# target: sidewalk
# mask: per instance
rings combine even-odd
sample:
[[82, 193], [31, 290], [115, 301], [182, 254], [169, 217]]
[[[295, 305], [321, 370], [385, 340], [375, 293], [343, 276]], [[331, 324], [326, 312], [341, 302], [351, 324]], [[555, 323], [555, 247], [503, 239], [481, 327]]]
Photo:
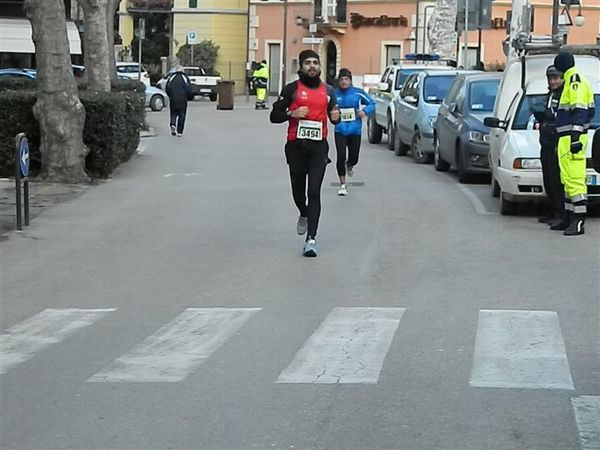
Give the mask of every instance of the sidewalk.
[[[29, 187], [30, 195], [30, 222], [34, 221], [41, 212], [50, 207], [65, 202], [70, 201], [74, 199], [84, 192], [105, 181], [94, 179], [90, 185], [77, 185], [69, 184], [51, 183], [30, 179]], [[6, 238], [6, 233], [16, 230], [16, 200], [15, 183], [14, 178], [0, 178], [0, 241]], [[139, 133], [141, 138], [156, 137], [156, 131], [151, 125], [148, 130], [143, 130]]]

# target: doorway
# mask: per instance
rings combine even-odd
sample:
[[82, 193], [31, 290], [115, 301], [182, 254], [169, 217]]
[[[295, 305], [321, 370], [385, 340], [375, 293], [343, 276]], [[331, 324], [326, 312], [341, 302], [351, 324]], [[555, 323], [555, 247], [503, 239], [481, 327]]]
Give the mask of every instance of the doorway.
[[280, 91], [281, 65], [281, 44], [277, 43], [268, 43], [268, 53], [269, 77], [268, 94], [272, 96], [278, 96]]
[[328, 41], [327, 45], [326, 54], [326, 83], [327, 83], [333, 86], [336, 79], [337, 73], [337, 49], [336, 44], [332, 41]]

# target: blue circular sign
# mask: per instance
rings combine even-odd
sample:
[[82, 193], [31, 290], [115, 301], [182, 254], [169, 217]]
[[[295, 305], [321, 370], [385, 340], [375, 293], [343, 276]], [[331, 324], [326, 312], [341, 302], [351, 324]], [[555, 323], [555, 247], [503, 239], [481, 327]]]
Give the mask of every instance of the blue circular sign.
[[28, 141], [26, 137], [22, 136], [19, 142], [19, 163], [22, 176], [27, 177], [29, 170], [29, 152]]

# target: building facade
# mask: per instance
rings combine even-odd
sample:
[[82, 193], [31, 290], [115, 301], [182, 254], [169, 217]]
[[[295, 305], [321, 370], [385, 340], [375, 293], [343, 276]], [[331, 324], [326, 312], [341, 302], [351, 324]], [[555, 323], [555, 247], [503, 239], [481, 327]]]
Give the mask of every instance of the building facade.
[[[280, 0], [251, 0], [250, 13], [250, 60], [266, 59], [270, 63], [271, 77], [270, 94], [281, 90], [283, 73], [283, 45], [286, 40], [287, 53], [285, 75], [286, 81], [293, 79], [298, 69], [297, 55], [302, 49], [311, 47], [321, 55], [324, 78], [331, 82], [341, 67], [351, 68], [358, 82], [375, 78], [388, 65], [409, 53], [429, 53], [429, 44], [426, 28], [434, 10], [435, 1], [416, 0], [289, 0], [285, 3]], [[462, 41], [454, 43], [456, 50], [452, 57], [461, 65], [466, 55], [466, 67], [476, 64], [479, 47], [481, 60], [489, 70], [503, 66], [506, 60], [502, 43], [506, 38], [506, 18], [512, 6], [511, 0], [494, 0], [491, 14], [491, 30], [482, 30], [480, 47], [478, 31], [468, 32], [466, 48]], [[580, 10], [585, 19], [583, 27], [569, 27], [568, 44], [595, 44], [600, 34], [600, 1], [588, 2]], [[552, 0], [530, 0], [535, 9], [533, 35], [551, 34]], [[573, 19], [578, 13], [578, 6], [573, 6], [570, 11]], [[287, 7], [287, 20], [285, 28], [283, 19]]]
[[126, 0], [121, 2], [119, 12], [119, 30], [125, 47], [131, 46], [137, 25], [134, 21], [134, 15], [145, 14], [163, 14], [170, 23], [172, 45], [168, 56], [176, 55], [180, 47], [186, 44], [189, 32], [195, 32], [198, 43], [206, 39], [211, 40], [219, 47], [218, 56], [215, 67], [223, 79], [230, 79], [236, 81], [236, 93], [243, 93], [245, 85], [248, 39], [248, 0]]

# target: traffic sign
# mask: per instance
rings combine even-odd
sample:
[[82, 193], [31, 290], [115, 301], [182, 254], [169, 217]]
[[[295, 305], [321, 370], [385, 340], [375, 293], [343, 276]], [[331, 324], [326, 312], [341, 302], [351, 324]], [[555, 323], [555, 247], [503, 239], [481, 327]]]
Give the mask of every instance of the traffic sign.
[[572, 26], [573, 22], [571, 16], [567, 7], [565, 6], [562, 10], [558, 18], [558, 25], [567, 26]]
[[303, 37], [302, 39], [302, 43], [305, 44], [322, 44], [323, 42], [323, 38], [315, 37]]
[[23, 177], [27, 177], [29, 170], [29, 162], [30, 160], [29, 155], [29, 151], [28, 142], [27, 138], [23, 135], [20, 139], [19, 144], [19, 161], [21, 173]]
[[197, 44], [197, 35], [196, 31], [188, 31], [187, 36], [187, 42], [189, 45], [193, 45]]

